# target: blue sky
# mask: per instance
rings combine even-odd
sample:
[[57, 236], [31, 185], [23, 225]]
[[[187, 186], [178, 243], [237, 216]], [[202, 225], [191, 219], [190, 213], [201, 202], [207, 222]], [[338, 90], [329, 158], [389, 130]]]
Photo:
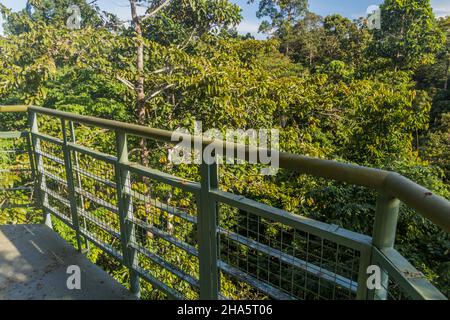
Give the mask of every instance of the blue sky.
[[[382, 4], [383, 0], [309, 0], [310, 9], [311, 11], [324, 16], [330, 14], [337, 13], [352, 19], [365, 16], [366, 10], [370, 5]], [[257, 4], [248, 5], [246, 0], [229, 0], [239, 5], [242, 9], [243, 20], [239, 26], [238, 31], [243, 34], [250, 32], [258, 38], [263, 38], [263, 36], [257, 33], [258, 27], [260, 22], [256, 17]], [[98, 3], [104, 9], [114, 13], [123, 18], [129, 19], [129, 10], [127, 4], [128, 0], [99, 0]], [[436, 15], [441, 16], [450, 15], [450, 0], [431, 0], [432, 5]], [[14, 10], [19, 10], [25, 7], [26, 0], [0, 0], [1, 3]]]

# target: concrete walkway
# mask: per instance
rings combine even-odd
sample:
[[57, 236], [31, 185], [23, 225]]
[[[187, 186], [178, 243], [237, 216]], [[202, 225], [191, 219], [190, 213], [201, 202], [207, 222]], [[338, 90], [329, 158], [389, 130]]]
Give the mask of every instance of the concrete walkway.
[[[39, 300], [43, 299], [56, 300], [62, 299], [67, 300], [85, 300], [134, 299], [127, 289], [126, 289], [100, 268], [88, 261], [86, 257], [79, 253], [56, 233], [44, 225], [5, 225], [0, 227], [0, 300], [7, 300], [19, 299], [24, 300]], [[81, 290], [68, 290], [67, 285], [67, 279], [72, 274], [67, 274], [67, 268], [72, 265], [80, 266], [81, 273]]]

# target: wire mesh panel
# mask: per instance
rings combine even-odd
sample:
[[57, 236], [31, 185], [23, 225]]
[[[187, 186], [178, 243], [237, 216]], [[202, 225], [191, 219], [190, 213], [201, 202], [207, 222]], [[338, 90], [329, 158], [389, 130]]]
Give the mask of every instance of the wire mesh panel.
[[29, 133], [25, 132], [0, 132], [0, 221], [11, 223], [21, 223], [32, 222], [35, 217], [32, 213], [32, 210], [27, 210], [33, 205], [34, 189], [34, 167], [32, 164], [32, 157]]
[[[199, 191], [194, 183], [172, 176], [168, 173], [131, 163], [122, 163], [116, 158], [71, 141], [68, 145], [70, 149], [70, 167], [74, 180], [74, 194], [77, 205], [76, 211], [81, 221], [80, 228], [83, 235], [116, 257], [123, 258], [127, 265], [166, 297], [196, 299], [200, 297], [200, 270], [199, 251], [201, 247], [198, 239], [197, 214], [199, 210]], [[220, 203], [217, 230], [218, 256], [217, 265], [220, 271], [220, 290], [219, 297], [235, 299], [351, 299], [356, 297], [360, 258], [359, 251], [341, 243], [332, 241], [319, 235], [281, 223], [275, 214], [271, 217], [265, 217], [232, 205]], [[62, 146], [47, 139], [36, 153], [41, 156], [40, 172], [46, 177], [44, 187], [48, 197], [47, 203], [55, 210], [54, 201], [59, 200], [66, 209], [70, 209], [65, 180], [68, 173], [61, 158], [64, 150]], [[56, 213], [63, 214], [70, 221], [70, 211], [57, 206]], [[128, 204], [120, 206], [118, 197], [123, 187], [125, 195], [121, 195]], [[130, 252], [135, 252], [130, 266], [126, 258]], [[121, 215], [127, 219], [121, 223]], [[123, 228], [129, 222], [131, 227]]]
[[62, 145], [54, 143], [49, 141], [41, 140], [39, 144], [39, 148], [35, 151], [37, 156], [41, 159], [38, 164], [37, 168], [38, 172], [42, 177], [39, 191], [45, 194], [44, 206], [48, 208], [52, 214], [59, 218], [68, 224], [72, 224], [72, 217], [70, 207], [70, 196], [68, 190]]
[[34, 128], [33, 135], [36, 142], [35, 151], [39, 176], [42, 206], [50, 213], [72, 228], [80, 231], [86, 238], [117, 258], [121, 259], [120, 233], [117, 202], [117, 192], [115, 182], [115, 165], [98, 158], [90, 156], [93, 150], [84, 152], [77, 149], [69, 149], [69, 143], [74, 144], [75, 136], [72, 126], [68, 126], [59, 119], [50, 118], [46, 116], [38, 116], [38, 126]]
[[[222, 294], [234, 299], [265, 298], [290, 299], [352, 299], [356, 297], [357, 284], [359, 268], [359, 251], [325, 239], [319, 236], [282, 224], [273, 219], [269, 219], [220, 203], [219, 210], [219, 266], [223, 275], [229, 282], [222, 280]], [[243, 291], [239, 282], [250, 284], [252, 288]]]
[[67, 184], [62, 183], [58, 180], [54, 179], [50, 175], [46, 175], [45, 184], [41, 186], [41, 192], [45, 193], [47, 198], [45, 206], [51, 210], [51, 213], [55, 215], [62, 220], [68, 224], [72, 224], [72, 216], [70, 208], [70, 199], [69, 193], [67, 188]]
[[161, 282], [162, 290], [170, 295], [192, 299], [197, 299], [199, 286], [198, 280], [199, 276], [197, 252], [198, 248], [196, 221], [196, 215], [197, 209], [196, 200], [193, 195], [180, 189], [133, 172], [130, 175], [130, 185], [126, 187], [126, 193], [131, 197], [131, 204], [130, 208], [133, 212], [128, 214], [132, 219], [134, 233], [131, 238], [131, 245], [137, 252], [138, 257], [134, 267]]
[[[411, 300], [412, 298], [406, 293], [405, 293], [400, 284], [393, 279], [387, 277], [387, 281], [381, 281], [380, 286], [382, 287], [378, 290], [374, 290], [373, 300]], [[387, 270], [381, 267], [381, 274], [388, 274]]]
[[37, 113], [36, 116], [37, 124], [39, 129], [39, 133], [45, 135], [53, 137], [62, 140], [63, 136], [62, 137], [61, 123], [59, 118], [47, 115]]
[[88, 126], [78, 123], [73, 123], [69, 126], [67, 126], [67, 135], [69, 136], [72, 143], [76, 143], [78, 146], [88, 148], [88, 150], [99, 152], [104, 154], [115, 155], [116, 153], [114, 141], [115, 141], [115, 134], [114, 130], [109, 130], [92, 126]]
[[375, 288], [372, 292], [373, 299], [378, 300], [401, 300], [424, 299], [430, 300], [445, 299], [447, 298], [430, 283], [423, 273], [414, 268], [398, 251], [393, 248], [389, 248], [381, 250], [374, 248], [372, 264], [378, 267], [380, 272], [378, 284], [380, 288]]
[[[0, 134], [0, 172], [8, 178], [0, 178], [0, 188], [23, 191], [20, 186], [27, 178], [26, 173], [33, 177], [33, 164], [37, 164], [39, 195], [44, 211], [60, 218], [74, 231], [80, 250], [80, 235], [114, 257], [119, 270], [127, 274], [132, 292], [139, 292], [139, 277], [151, 285], [149, 297], [186, 299], [209, 298], [250, 299], [350, 299], [368, 297], [365, 286], [366, 268], [369, 263], [379, 263], [385, 276], [381, 290], [375, 294], [374, 299], [440, 298], [439, 292], [394, 249], [377, 253], [371, 238], [333, 225], [319, 222], [222, 190], [219, 185], [217, 166], [209, 164], [177, 165], [170, 163], [166, 152], [170, 144], [133, 136], [127, 141], [126, 129], [114, 131], [114, 127], [103, 124], [108, 130], [71, 123], [54, 117], [42, 116], [31, 121], [35, 163], [29, 157], [31, 151], [24, 148], [27, 144], [6, 139], [28, 138], [26, 133]], [[6, 203], [0, 192], [0, 205]], [[28, 191], [33, 191], [32, 185], [26, 185]], [[147, 157], [154, 148], [154, 157]]]
[[[121, 257], [120, 226], [117, 197], [115, 165], [93, 157], [78, 151], [72, 151], [72, 173], [74, 177], [75, 193], [75, 197], [77, 205], [77, 210], [80, 220], [80, 228], [82, 233], [88, 235], [90, 239], [108, 248], [114, 256]], [[73, 160], [78, 159], [77, 164]]]
[[0, 186], [2, 191], [8, 191], [29, 190], [33, 183], [32, 168], [30, 167], [29, 148], [27, 139], [28, 137], [27, 133], [21, 133], [17, 132], [16, 134], [4, 133], [0, 132]]

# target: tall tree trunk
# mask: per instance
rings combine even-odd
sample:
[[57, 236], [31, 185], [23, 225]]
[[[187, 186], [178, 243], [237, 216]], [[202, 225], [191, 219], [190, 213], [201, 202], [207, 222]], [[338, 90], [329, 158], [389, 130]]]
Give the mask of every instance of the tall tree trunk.
[[[139, 125], [146, 125], [146, 110], [145, 106], [146, 102], [145, 82], [144, 71], [144, 47], [142, 27], [142, 21], [137, 12], [136, 0], [129, 0], [130, 2], [132, 20], [136, 35], [137, 40], [136, 45], [136, 59], [137, 77], [135, 85], [136, 97], [136, 109]], [[153, 224], [152, 217], [152, 184], [150, 179], [144, 177], [143, 182], [147, 189], [145, 193], [146, 198], [145, 205], [145, 214], [146, 212], [145, 221], [151, 225]], [[147, 142], [145, 138], [140, 138], [140, 151], [141, 165], [149, 167], [149, 161], [150, 151], [147, 145]], [[173, 233], [174, 226], [172, 225], [173, 215], [169, 214], [166, 223], [169, 234]], [[169, 192], [167, 203], [170, 203], [172, 196], [172, 192]], [[147, 235], [149, 238], [153, 238], [153, 234], [149, 231], [147, 231]], [[165, 5], [163, 3], [160, 8]]]
[[[142, 34], [142, 22], [137, 11], [136, 0], [130, 0], [131, 13], [133, 25], [136, 33], [136, 58], [137, 78], [135, 83], [136, 101], [136, 112], [139, 125], [146, 125], [146, 112], [145, 108], [146, 100], [144, 70], [144, 44]], [[147, 190], [143, 193], [146, 197], [145, 204], [145, 215], [144, 219], [147, 223], [152, 224], [151, 186], [151, 181], [145, 177], [142, 180]], [[141, 163], [144, 167], [149, 165], [149, 151], [146, 139], [141, 137], [139, 144], [140, 146], [140, 155]], [[147, 231], [147, 235], [149, 238], [153, 238], [153, 234], [149, 231]]]
[[[130, 0], [131, 12], [132, 19], [136, 34], [137, 38], [136, 49], [136, 58], [137, 78], [135, 86], [136, 96], [136, 109], [138, 121], [139, 125], [146, 125], [146, 112], [145, 108], [146, 98], [145, 91], [144, 68], [144, 45], [142, 37], [142, 23], [137, 13], [136, 0]], [[140, 156], [142, 165], [148, 166], [149, 162], [148, 158], [149, 156], [149, 152], [146, 141], [143, 137], [140, 141], [140, 146], [141, 152]]]
[[449, 76], [450, 62], [450, 57], [447, 58], [445, 73], [445, 77], [444, 90], [448, 90], [448, 80]]

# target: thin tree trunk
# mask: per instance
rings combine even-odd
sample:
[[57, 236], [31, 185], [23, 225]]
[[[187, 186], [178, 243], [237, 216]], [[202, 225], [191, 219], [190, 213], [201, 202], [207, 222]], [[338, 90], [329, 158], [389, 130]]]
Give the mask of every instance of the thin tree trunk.
[[[137, 12], [136, 0], [130, 0], [131, 15], [137, 38], [136, 49], [136, 56], [137, 78], [135, 86], [136, 96], [136, 109], [139, 125], [146, 125], [146, 111], [145, 107], [146, 101], [144, 67], [144, 47], [142, 27], [142, 21]], [[151, 196], [152, 184], [150, 179], [144, 177], [143, 182], [147, 189], [145, 193], [148, 200], [145, 202], [146, 222], [153, 226], [152, 215], [152, 198]], [[140, 151], [141, 165], [149, 167], [149, 161], [150, 151], [147, 145], [147, 142], [145, 138], [140, 138]], [[174, 227], [172, 223], [173, 215], [168, 214], [167, 225], [167, 231], [172, 235]], [[149, 231], [147, 231], [147, 235], [149, 238], [153, 238], [153, 234]], [[169, 193], [168, 204], [172, 197], [172, 192]]]
[[[136, 95], [136, 109], [138, 120], [139, 125], [146, 125], [145, 94], [144, 65], [144, 45], [142, 37], [142, 24], [137, 12], [136, 0], [130, 0], [131, 12], [132, 19], [136, 34], [137, 38], [136, 49], [136, 56], [137, 78], [135, 86]], [[143, 166], [148, 166], [149, 162], [148, 158], [149, 156], [149, 151], [146, 144], [146, 141], [143, 137], [140, 141], [141, 155], [141, 162]]]
[[450, 62], [450, 58], [447, 58], [445, 73], [445, 77], [444, 90], [448, 90], [448, 82], [449, 74]]
[[[136, 49], [136, 59], [137, 77], [135, 85], [136, 97], [136, 111], [139, 125], [146, 125], [146, 112], [145, 108], [146, 100], [145, 89], [144, 66], [144, 44], [142, 36], [142, 22], [137, 12], [136, 0], [130, 0], [131, 13], [133, 25], [137, 36]], [[147, 199], [145, 202], [145, 218], [146, 222], [152, 225], [153, 224], [151, 211], [152, 207], [151, 202], [151, 181], [147, 178], [143, 177], [143, 182], [147, 189], [145, 193]], [[141, 163], [144, 167], [149, 165], [149, 150], [147, 146], [147, 142], [145, 138], [141, 138], [139, 143]], [[153, 239], [153, 234], [148, 231], [147, 236]]]

